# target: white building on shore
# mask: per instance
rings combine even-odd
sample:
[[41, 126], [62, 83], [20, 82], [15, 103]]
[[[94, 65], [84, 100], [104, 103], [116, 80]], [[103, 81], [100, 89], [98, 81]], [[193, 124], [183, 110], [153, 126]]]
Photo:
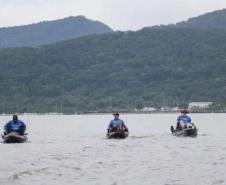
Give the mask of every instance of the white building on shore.
[[191, 102], [190, 104], [189, 102], [188, 109], [207, 109], [214, 103], [212, 102]]
[[140, 110], [143, 112], [152, 112], [156, 111], [156, 108], [152, 107], [145, 107]]

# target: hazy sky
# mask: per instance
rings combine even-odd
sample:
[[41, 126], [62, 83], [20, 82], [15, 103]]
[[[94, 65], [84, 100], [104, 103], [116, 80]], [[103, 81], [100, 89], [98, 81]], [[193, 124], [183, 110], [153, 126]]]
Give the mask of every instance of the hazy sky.
[[115, 30], [135, 30], [140, 29], [146, 26], [174, 23], [215, 10], [226, 8], [226, 0], [0, 0], [0, 27], [29, 24], [39, 22], [45, 20], [52, 20], [72, 16], [83, 15], [91, 19], [101, 21], [108, 25]]

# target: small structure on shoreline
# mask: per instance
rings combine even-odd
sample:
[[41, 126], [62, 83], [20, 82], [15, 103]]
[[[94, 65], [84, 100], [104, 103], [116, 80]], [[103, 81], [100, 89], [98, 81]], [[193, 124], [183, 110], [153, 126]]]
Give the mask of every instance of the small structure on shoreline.
[[194, 110], [200, 109], [204, 110], [202, 109], [207, 109], [214, 103], [212, 102], [191, 102], [190, 104], [189, 102], [188, 109], [192, 110], [196, 109]]

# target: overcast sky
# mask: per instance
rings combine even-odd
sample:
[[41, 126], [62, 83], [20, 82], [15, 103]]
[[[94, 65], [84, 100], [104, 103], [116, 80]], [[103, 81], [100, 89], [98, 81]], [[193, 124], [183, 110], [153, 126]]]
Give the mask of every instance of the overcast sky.
[[53, 20], [70, 16], [83, 15], [90, 19], [97, 20], [103, 22], [115, 30], [137, 30], [147, 26], [174, 23], [215, 10], [226, 8], [226, 0], [0, 0], [0, 27], [4, 27], [11, 26], [35, 23], [46, 20]]

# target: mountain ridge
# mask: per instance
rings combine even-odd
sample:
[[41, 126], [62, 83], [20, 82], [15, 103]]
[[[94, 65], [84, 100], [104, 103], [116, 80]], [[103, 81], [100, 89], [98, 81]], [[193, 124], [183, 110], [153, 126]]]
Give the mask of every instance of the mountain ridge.
[[226, 31], [223, 29], [206, 29], [188, 28], [165, 26], [151, 27], [144, 28], [138, 31], [117, 32], [102, 34], [89, 35], [59, 42], [50, 45], [40, 46], [35, 48], [27, 47], [4, 49], [0, 49], [0, 96], [5, 101], [4, 108], [5, 112], [54, 112], [56, 105], [62, 105], [62, 110], [58, 110], [65, 113], [72, 113], [82, 111], [109, 111], [122, 109], [130, 110], [139, 109], [146, 106], [152, 107], [159, 107], [163, 105], [175, 106], [179, 103], [179, 107], [186, 107], [189, 102], [196, 101], [203, 101], [214, 102], [214, 106], [222, 110], [226, 110], [226, 96], [225, 92], [226, 88]]
[[59, 41], [70, 39], [91, 34], [97, 34], [113, 32], [113, 30], [105, 24], [98, 21], [94, 21], [87, 18], [83, 16], [79, 16], [75, 17], [71, 16], [69, 17], [52, 21], [44, 21], [37, 23], [26, 25], [12, 27], [8, 27], [0, 28], [0, 47], [17, 47], [32, 46], [36, 46], [48, 44], [52, 44]]
[[127, 109], [131, 110], [148, 106], [158, 107], [162, 105], [176, 106], [176, 96], [179, 100], [179, 106], [184, 106], [191, 101], [211, 101], [222, 106], [226, 100], [226, 96], [224, 92], [226, 81], [226, 77], [225, 73], [226, 67], [226, 32], [222, 30], [196, 30], [180, 28], [163, 28], [153, 29], [145, 29], [135, 32], [118, 32], [100, 35], [91, 35], [61, 42], [51, 45], [42, 46], [37, 48], [24, 48], [0, 49], [0, 64], [1, 76], [0, 96], [3, 97], [8, 104], [4, 109], [8, 112], [52, 112], [56, 104], [64, 106], [63, 112], [71, 112], [96, 110], [101, 111], [123, 109]]
[[212, 12], [206, 13], [196, 17], [190, 18], [186, 21], [183, 21], [175, 24], [176, 27], [188, 28], [209, 29], [222, 29], [226, 30], [226, 9], [221, 9], [223, 10], [217, 10]]

